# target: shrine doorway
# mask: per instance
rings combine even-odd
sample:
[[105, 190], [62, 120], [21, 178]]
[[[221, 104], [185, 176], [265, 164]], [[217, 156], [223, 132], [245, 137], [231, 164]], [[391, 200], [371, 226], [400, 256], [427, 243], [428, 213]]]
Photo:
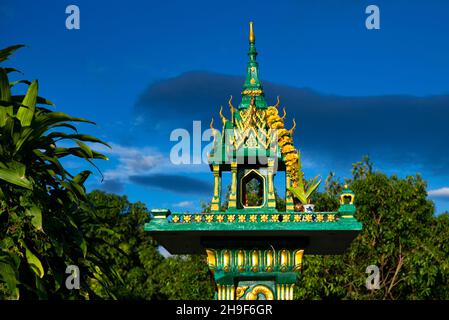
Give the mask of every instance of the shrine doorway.
[[241, 205], [245, 208], [255, 208], [262, 207], [265, 202], [265, 177], [263, 176], [257, 171], [253, 169], [246, 173], [243, 177], [241, 181], [241, 191], [240, 195]]

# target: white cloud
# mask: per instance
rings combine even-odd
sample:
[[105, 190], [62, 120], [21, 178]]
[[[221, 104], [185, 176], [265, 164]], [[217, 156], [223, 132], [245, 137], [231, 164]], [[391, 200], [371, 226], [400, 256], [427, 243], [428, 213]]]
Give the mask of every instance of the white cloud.
[[182, 201], [180, 202], [172, 204], [174, 205], [172, 206], [177, 207], [184, 208], [191, 207], [195, 204], [194, 203], [193, 201]]
[[428, 195], [431, 197], [440, 198], [449, 198], [449, 187], [443, 187], [441, 188], [428, 191]]
[[104, 172], [105, 179], [125, 180], [130, 176], [139, 174], [141, 175], [146, 174], [153, 170], [156, 166], [161, 165], [164, 161], [163, 155], [155, 149], [147, 147], [140, 148], [128, 147], [113, 143], [109, 143], [112, 149], [107, 149], [101, 150], [105, 153], [117, 156], [119, 164], [116, 168]]

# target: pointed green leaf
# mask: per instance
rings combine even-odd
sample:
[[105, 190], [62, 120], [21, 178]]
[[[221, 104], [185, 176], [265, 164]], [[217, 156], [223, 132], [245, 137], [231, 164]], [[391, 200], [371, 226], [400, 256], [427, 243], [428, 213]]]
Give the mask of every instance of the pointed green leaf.
[[0, 282], [5, 282], [6, 286], [14, 298], [17, 299], [19, 298], [19, 289], [16, 287], [20, 284], [18, 271], [20, 260], [16, 255], [5, 251], [0, 251]]
[[32, 251], [28, 249], [28, 248], [23, 241], [22, 244], [24, 246], [25, 250], [25, 254], [28, 264], [32, 270], [39, 278], [43, 277], [45, 273], [41, 262], [37, 257], [38, 256], [34, 255]]
[[8, 77], [6, 71], [2, 68], [0, 68], [0, 101], [1, 101], [5, 102], [5, 106], [0, 106], [0, 127], [3, 127], [6, 121], [7, 115], [12, 115], [13, 109], [12, 104], [9, 104], [11, 97], [9, 82]]
[[1, 179], [15, 185], [26, 188], [32, 190], [32, 182], [25, 177], [25, 165], [21, 164], [17, 162], [12, 162], [7, 164], [0, 166], [0, 179]]
[[16, 116], [21, 122], [22, 126], [30, 126], [34, 115], [37, 96], [38, 90], [38, 84], [37, 79], [31, 83], [28, 89], [27, 93], [22, 101], [22, 105], [19, 109]]
[[27, 80], [17, 80], [9, 83], [10, 88], [14, 87], [16, 85], [21, 83], [29, 85], [31, 85], [31, 82]]
[[26, 213], [32, 217], [32, 219], [31, 221], [33, 225], [37, 230], [42, 231], [43, 231], [42, 222], [42, 213], [40, 208], [34, 205], [32, 206], [26, 210]]
[[4, 69], [6, 72], [7, 73], [15, 72], [22, 73], [20, 70], [13, 68], [4, 68]]
[[22, 47], [24, 47], [24, 45], [15, 45], [8, 47], [1, 50], [0, 51], [0, 62], [7, 60], [8, 58], [13, 52]]
[[[54, 103], [51, 101], [45, 98], [38, 96], [36, 98], [36, 104], [43, 104], [47, 105], [54, 106]], [[15, 95], [11, 97], [13, 101], [21, 102], [26, 96], [22, 95]], [[23, 83], [27, 83], [27, 82], [31, 84], [29, 81], [27, 81]]]
[[75, 176], [72, 180], [76, 183], [80, 185], [83, 185], [92, 172], [88, 170], [84, 170]]

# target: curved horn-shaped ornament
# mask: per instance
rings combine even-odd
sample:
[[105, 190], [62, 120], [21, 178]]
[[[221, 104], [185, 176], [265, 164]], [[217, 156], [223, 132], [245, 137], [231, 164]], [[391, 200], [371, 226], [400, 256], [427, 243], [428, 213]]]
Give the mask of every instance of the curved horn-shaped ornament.
[[293, 126], [289, 131], [292, 136], [296, 128], [296, 122], [294, 118], [293, 119]]
[[219, 114], [222, 120], [223, 124], [225, 124], [227, 120], [225, 116], [224, 116], [222, 112], [223, 108], [221, 105], [220, 108]]
[[286, 110], [284, 106], [283, 111], [283, 117], [282, 115], [281, 119], [284, 120], [286, 116]]
[[210, 126], [211, 130], [215, 131], [215, 128], [213, 126], [214, 120], [213, 116], [211, 119]]
[[280, 99], [278, 95], [277, 97], [277, 101], [275, 105], [273, 107], [277, 108], [278, 107], [280, 103]]
[[232, 112], [232, 109], [235, 109], [233, 105], [232, 104], [232, 100], [233, 96], [231, 94], [229, 101], [228, 102], [229, 106], [231, 109]]

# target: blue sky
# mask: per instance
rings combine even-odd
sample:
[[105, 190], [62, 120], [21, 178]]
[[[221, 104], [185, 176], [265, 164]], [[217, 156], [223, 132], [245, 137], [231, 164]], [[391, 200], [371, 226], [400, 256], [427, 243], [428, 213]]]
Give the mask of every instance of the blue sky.
[[[260, 71], [268, 102], [273, 102], [277, 94], [288, 111], [287, 123], [294, 116], [298, 124], [294, 143], [302, 150], [307, 175], [319, 174], [325, 177], [330, 170], [343, 178], [350, 177], [352, 164], [369, 153], [376, 169], [401, 176], [422, 173], [438, 212], [449, 210], [449, 58], [449, 1], [279, 1], [270, 3], [233, 1], [220, 2], [202, 1], [129, 1], [125, 2], [97, 1], [33, 1], [3, 0], [0, 4], [0, 46], [22, 43], [28, 47], [20, 50], [9, 63], [22, 71], [27, 79], [39, 79], [41, 95], [55, 102], [57, 110], [94, 120], [98, 126], [82, 126], [83, 131], [99, 136], [113, 146], [112, 151], [107, 151], [111, 161], [98, 163], [105, 177], [103, 184], [98, 174], [87, 182], [90, 189], [99, 188], [127, 195], [133, 201], [141, 200], [150, 207], [168, 207], [174, 210], [197, 210], [200, 200], [209, 201], [212, 180], [207, 165], [176, 166], [169, 163], [169, 152], [174, 143], [169, 140], [170, 131], [180, 127], [191, 130], [193, 120], [201, 120], [206, 128], [212, 116], [218, 121], [219, 105], [226, 106], [230, 94], [237, 102], [246, 67], [248, 21], [254, 21]], [[381, 30], [367, 30], [365, 9], [370, 3], [380, 7]], [[79, 5], [81, 30], [67, 30], [65, 7], [70, 4]], [[65, 163], [75, 171], [83, 168], [79, 162], [70, 160]]]

